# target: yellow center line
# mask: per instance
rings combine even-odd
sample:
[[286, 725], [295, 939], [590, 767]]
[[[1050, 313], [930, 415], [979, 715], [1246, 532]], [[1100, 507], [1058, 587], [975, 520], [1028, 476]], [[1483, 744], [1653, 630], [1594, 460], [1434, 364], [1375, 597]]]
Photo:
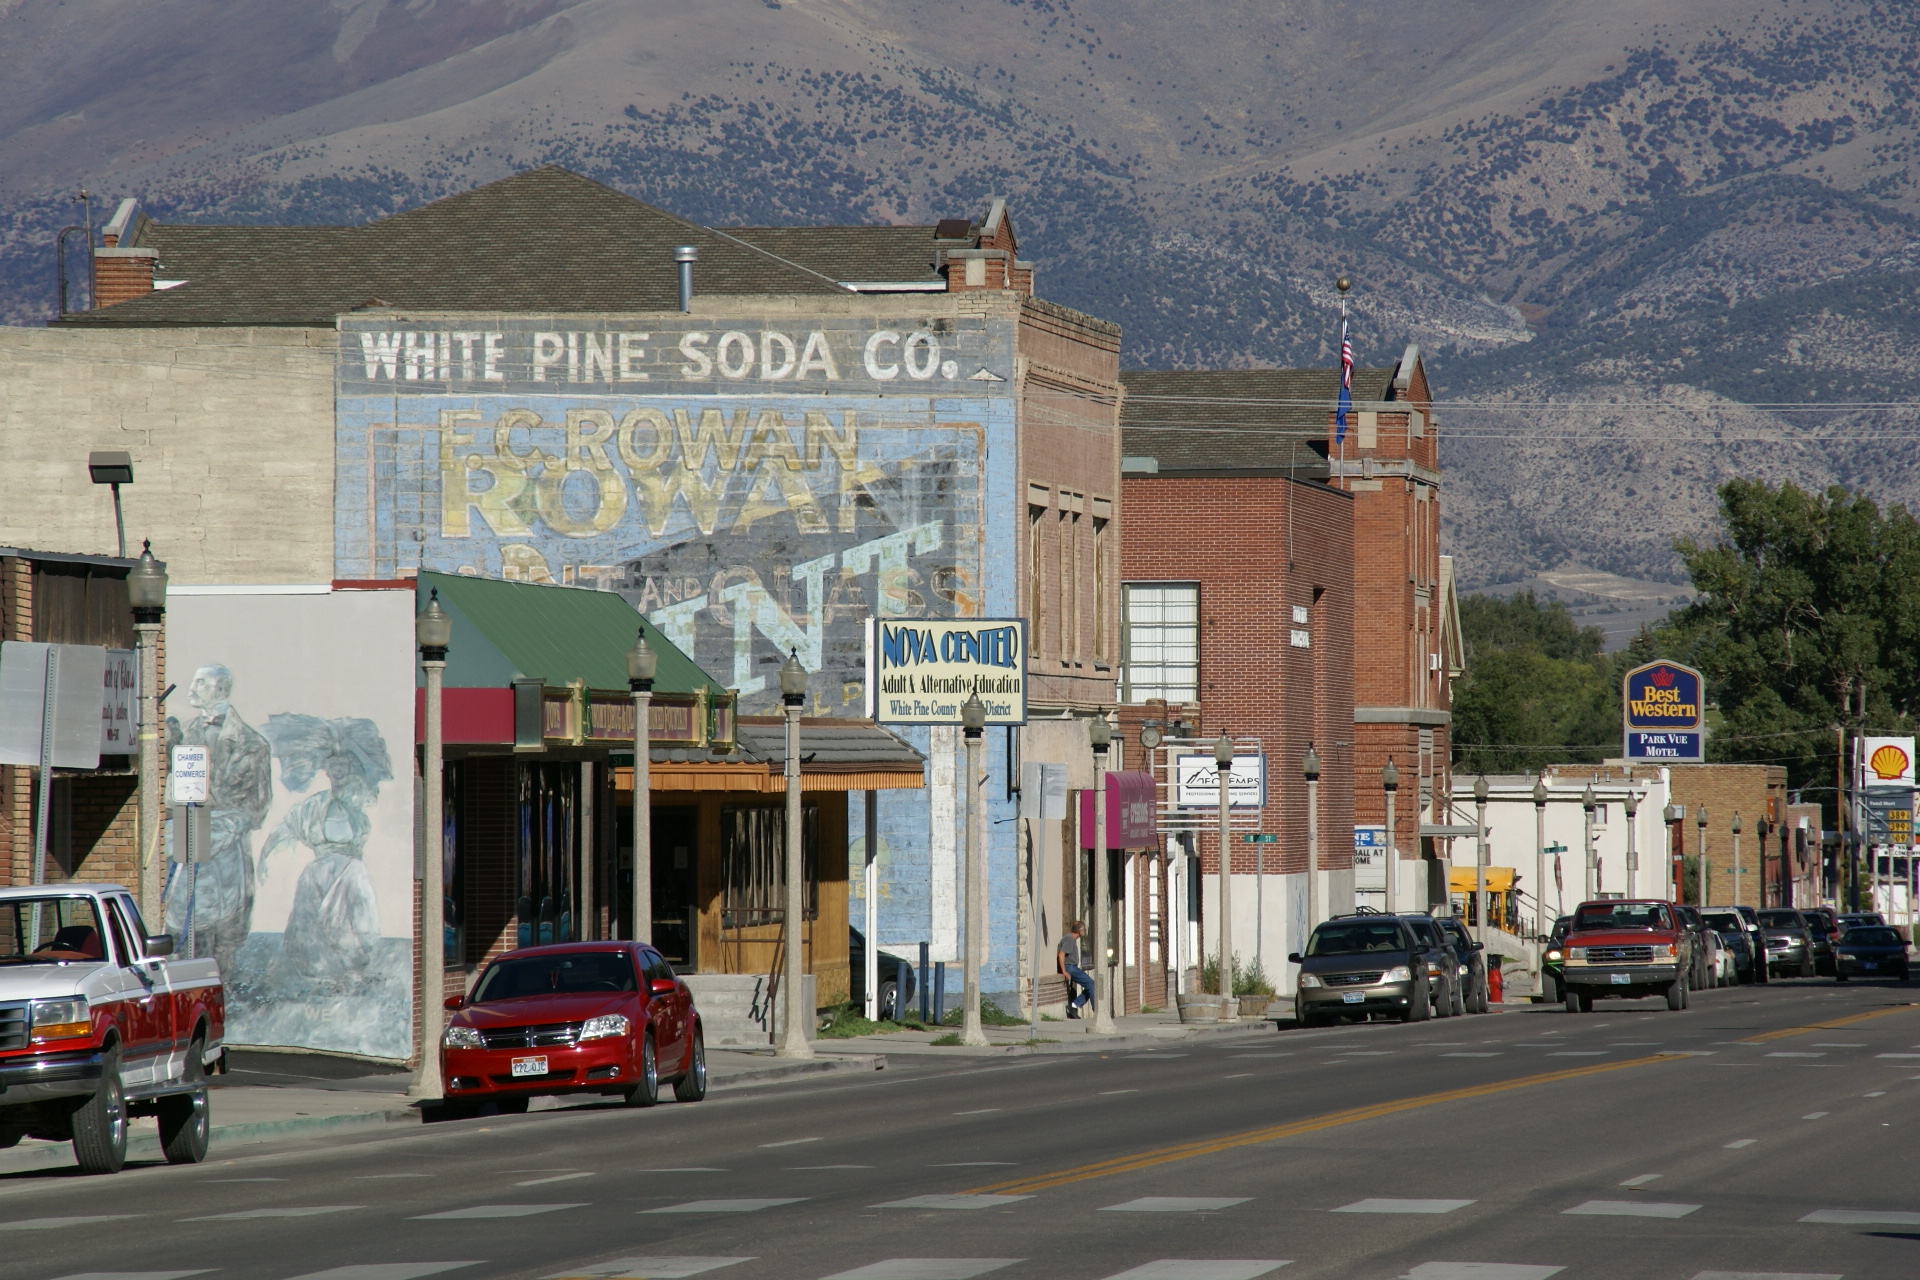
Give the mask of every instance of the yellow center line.
[[1853, 1024], [1891, 1014], [1910, 1011], [1916, 1006], [1909, 1004], [1901, 1004], [1882, 1009], [1808, 1025], [1765, 1032], [1742, 1040], [1737, 1043], [1757, 1044], [1818, 1031], [1837, 1029]]
[[1023, 1194], [1267, 1142], [1449, 1102], [1472, 1099], [1594, 1075], [1683, 1059], [1686, 1055], [1663, 1053], [1641, 1058], [1586, 1066], [1376, 1104], [1293, 1122], [1130, 1154], [1052, 1173], [974, 1188], [961, 1194]]

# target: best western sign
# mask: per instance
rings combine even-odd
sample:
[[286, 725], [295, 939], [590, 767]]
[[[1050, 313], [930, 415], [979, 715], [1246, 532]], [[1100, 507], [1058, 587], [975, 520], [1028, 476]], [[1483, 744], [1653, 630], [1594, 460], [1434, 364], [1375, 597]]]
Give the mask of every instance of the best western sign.
[[961, 724], [961, 708], [971, 695], [979, 695], [989, 724], [1024, 724], [1026, 720], [1026, 619], [944, 619], [892, 620], [877, 617], [868, 622], [867, 657], [868, 716], [883, 723]]
[[1664, 763], [1699, 762], [1704, 758], [1704, 679], [1699, 671], [1680, 664], [1662, 661], [1643, 665], [1626, 673], [1623, 690], [1624, 754], [1628, 760]]

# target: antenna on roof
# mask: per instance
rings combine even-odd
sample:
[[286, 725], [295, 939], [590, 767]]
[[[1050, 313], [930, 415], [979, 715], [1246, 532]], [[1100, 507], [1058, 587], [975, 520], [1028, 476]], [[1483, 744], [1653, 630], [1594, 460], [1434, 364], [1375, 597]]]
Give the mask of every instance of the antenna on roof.
[[683, 245], [674, 249], [674, 259], [678, 267], [679, 305], [682, 313], [690, 313], [693, 293], [693, 265], [699, 256], [696, 246]]

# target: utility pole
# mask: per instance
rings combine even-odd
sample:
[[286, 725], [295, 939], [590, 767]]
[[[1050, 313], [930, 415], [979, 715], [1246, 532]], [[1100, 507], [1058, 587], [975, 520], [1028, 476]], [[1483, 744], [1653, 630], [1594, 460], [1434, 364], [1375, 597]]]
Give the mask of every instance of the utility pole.
[[784, 973], [782, 977], [784, 1016], [776, 1052], [778, 1057], [813, 1058], [804, 1023], [815, 1012], [805, 1007], [802, 942], [805, 897], [800, 752], [800, 717], [807, 695], [808, 674], [798, 661], [795, 648], [779, 674], [786, 722], [784, 775], [785, 793], [785, 816]]
[[966, 905], [963, 976], [963, 1024], [961, 1036], [962, 1045], [984, 1047], [989, 1044], [982, 1027], [980, 1007], [980, 978], [985, 942], [985, 922], [982, 907], [984, 831], [985, 822], [982, 783], [983, 738], [986, 710], [975, 692], [962, 707], [963, 731], [966, 745], [968, 812], [964, 883]]
[[1234, 753], [1231, 739], [1222, 732], [1213, 745], [1218, 789], [1218, 836], [1220, 849], [1218, 887], [1219, 920], [1217, 930], [1219, 953], [1216, 993], [1233, 1000], [1233, 964], [1231, 902], [1231, 877], [1230, 784]]

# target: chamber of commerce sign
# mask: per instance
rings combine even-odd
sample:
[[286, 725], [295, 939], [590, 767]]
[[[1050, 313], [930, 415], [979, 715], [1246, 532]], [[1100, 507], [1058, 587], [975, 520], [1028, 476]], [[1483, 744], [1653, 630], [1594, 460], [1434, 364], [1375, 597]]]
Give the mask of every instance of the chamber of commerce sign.
[[1704, 679], [1699, 671], [1677, 663], [1662, 661], [1643, 665], [1625, 673], [1623, 688], [1624, 754], [1628, 760], [1656, 762], [1698, 762], [1704, 759]]
[[987, 724], [1024, 724], [1026, 720], [1026, 619], [945, 619], [891, 620], [877, 617], [868, 623], [867, 715], [879, 722], [902, 724], [961, 724], [961, 709], [969, 697], [977, 695], [985, 708]]

